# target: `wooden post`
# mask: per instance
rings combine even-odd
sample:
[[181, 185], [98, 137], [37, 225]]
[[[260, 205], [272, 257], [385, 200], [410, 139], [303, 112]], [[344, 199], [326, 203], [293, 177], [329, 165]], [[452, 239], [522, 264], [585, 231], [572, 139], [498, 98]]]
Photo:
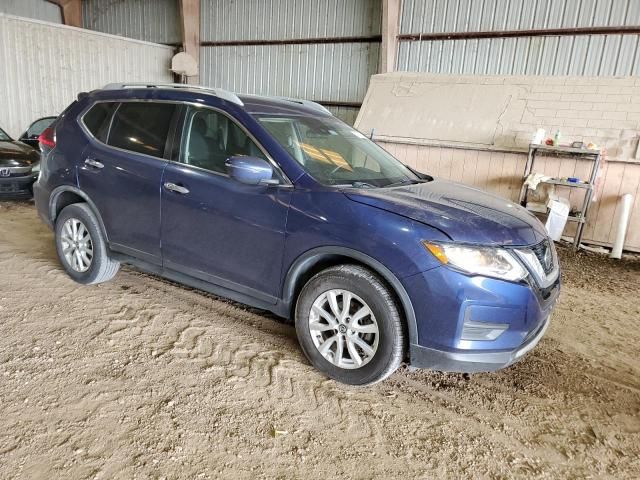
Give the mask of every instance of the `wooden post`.
[[[200, 0], [180, 0], [180, 11], [182, 38], [182, 43], [184, 51], [195, 59], [199, 70], [200, 38], [200, 18], [201, 14], [200, 5]], [[187, 83], [192, 84], [199, 84], [199, 75], [196, 76], [187, 77]]]
[[398, 42], [399, 26], [402, 0], [383, 0], [382, 9], [382, 42], [380, 56], [379, 73], [386, 73], [395, 71], [398, 48]]
[[62, 12], [63, 21], [65, 25], [81, 28], [83, 27], [82, 14], [82, 0], [48, 0], [49, 2], [57, 5], [61, 8]]
[[402, 0], [382, 0], [382, 44], [380, 47], [380, 64], [379, 73], [393, 72], [396, 68], [396, 59], [398, 55], [398, 35], [400, 27], [400, 10], [402, 6]]

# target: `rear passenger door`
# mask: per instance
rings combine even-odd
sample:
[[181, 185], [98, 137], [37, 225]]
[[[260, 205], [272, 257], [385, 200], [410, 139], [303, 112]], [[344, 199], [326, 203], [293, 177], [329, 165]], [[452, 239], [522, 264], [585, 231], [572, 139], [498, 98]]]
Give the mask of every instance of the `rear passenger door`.
[[92, 140], [83, 152], [78, 173], [79, 186], [91, 199], [97, 207], [104, 223], [111, 249], [160, 265], [160, 185], [170, 142], [169, 138], [178, 108], [175, 103], [147, 101], [98, 102], [81, 119]]

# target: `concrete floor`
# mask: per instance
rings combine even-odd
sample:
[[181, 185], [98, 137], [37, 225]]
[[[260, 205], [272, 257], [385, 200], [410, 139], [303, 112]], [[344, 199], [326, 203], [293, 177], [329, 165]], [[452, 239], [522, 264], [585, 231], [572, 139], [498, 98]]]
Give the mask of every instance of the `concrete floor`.
[[111, 283], [87, 287], [74, 284], [62, 271], [55, 257], [52, 234], [41, 224], [31, 204], [0, 203], [0, 478], [299, 478], [340, 476], [354, 478], [568, 478], [640, 478], [640, 262], [634, 258], [619, 263], [594, 255], [561, 251], [565, 285], [549, 333], [534, 352], [514, 366], [498, 373], [465, 376], [403, 369], [381, 384], [366, 389], [350, 388], [325, 379], [308, 365], [297, 345], [293, 328], [258, 312], [124, 268]]

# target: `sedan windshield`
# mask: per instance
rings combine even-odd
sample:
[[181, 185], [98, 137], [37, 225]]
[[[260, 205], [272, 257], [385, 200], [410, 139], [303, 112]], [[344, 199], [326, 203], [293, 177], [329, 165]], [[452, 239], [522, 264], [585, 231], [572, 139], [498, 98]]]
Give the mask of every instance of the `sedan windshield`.
[[363, 188], [392, 186], [421, 182], [420, 178], [405, 166], [361, 133], [332, 117], [260, 116], [258, 120], [292, 157], [297, 161], [318, 181], [326, 185], [339, 186], [351, 186]]
[[10, 141], [12, 140], [10, 136], [7, 134], [1, 129], [0, 130], [0, 141]]

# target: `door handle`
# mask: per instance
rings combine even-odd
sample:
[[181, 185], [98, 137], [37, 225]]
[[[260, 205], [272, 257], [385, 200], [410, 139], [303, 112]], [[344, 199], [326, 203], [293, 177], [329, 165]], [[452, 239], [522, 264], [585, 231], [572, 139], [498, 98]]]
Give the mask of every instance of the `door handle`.
[[165, 182], [164, 185], [165, 189], [180, 194], [188, 194], [190, 190], [186, 188], [186, 187], [169, 182]]
[[100, 169], [104, 168], [104, 164], [99, 161], [96, 160], [91, 158], [87, 158], [84, 162], [86, 166], [87, 165], [98, 169]]

